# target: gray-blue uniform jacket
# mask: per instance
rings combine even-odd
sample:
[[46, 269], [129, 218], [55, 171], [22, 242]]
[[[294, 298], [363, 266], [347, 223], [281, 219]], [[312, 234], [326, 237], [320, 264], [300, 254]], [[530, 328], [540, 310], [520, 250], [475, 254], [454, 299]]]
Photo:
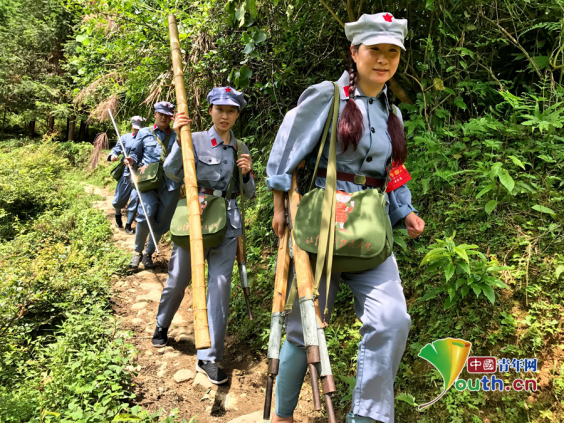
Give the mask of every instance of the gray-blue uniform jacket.
[[[126, 150], [125, 152], [128, 156], [137, 138], [133, 133], [123, 134], [120, 138], [124, 145]], [[118, 142], [111, 151], [107, 158], [110, 162], [112, 154], [117, 157], [124, 153], [120, 142]], [[129, 176], [130, 172], [129, 168], [130, 167], [126, 166], [123, 173], [123, 176]]]
[[[222, 191], [226, 191], [235, 165], [235, 155], [237, 146], [236, 139], [231, 130], [231, 142], [226, 146], [213, 126], [208, 131], [193, 133], [192, 138], [194, 147], [197, 181], [198, 188], [205, 188]], [[182, 158], [182, 151], [176, 142], [164, 165], [164, 170], [168, 178], [176, 183], [180, 183], [184, 177]], [[237, 237], [242, 234], [242, 222], [236, 199], [229, 199], [228, 216], [229, 223], [225, 238]], [[255, 193], [255, 183], [254, 178], [250, 173], [244, 177], [243, 190], [241, 194], [248, 198], [252, 198]], [[236, 183], [233, 190], [234, 194], [239, 191], [239, 171], [235, 174]], [[249, 148], [242, 142], [243, 154], [249, 154]]]
[[[307, 167], [314, 168], [321, 136], [334, 97], [334, 84], [328, 80], [305, 89], [298, 101], [298, 106], [287, 114], [279, 130], [269, 157], [267, 168], [267, 186], [269, 190], [289, 191], [291, 185], [291, 175], [299, 163], [306, 158]], [[369, 97], [356, 87], [355, 100], [363, 116], [365, 131], [355, 151], [351, 145], [345, 152], [341, 151], [340, 143], [337, 141], [337, 171], [385, 179], [387, 175], [386, 168], [392, 152], [391, 139], [387, 129], [387, 121], [389, 112], [386, 88], [376, 97]], [[411, 204], [411, 194], [406, 184], [387, 194], [389, 205], [388, 211], [392, 227], [401, 227], [404, 218], [409, 214], [416, 211]], [[340, 92], [340, 102], [339, 119], [348, 100], [349, 74], [346, 70], [337, 82]], [[337, 180], [337, 189], [350, 193], [358, 192], [363, 189], [361, 185]], [[326, 169], [330, 139], [329, 133], [318, 167]], [[316, 177], [316, 186], [324, 188], [325, 178]], [[401, 112], [396, 108], [398, 117], [401, 121]]]
[[[148, 126], [140, 130], [137, 135], [136, 140], [130, 152], [130, 157], [133, 159], [135, 168], [139, 168], [147, 164], [158, 162], [161, 156], [162, 148]], [[165, 131], [159, 129], [155, 123], [152, 129], [155, 134], [164, 142], [166, 135], [171, 134], [167, 148], [169, 156], [174, 145], [176, 145], [176, 132], [170, 128]], [[166, 173], [164, 179], [168, 191], [173, 191], [179, 189], [180, 186], [179, 181], [173, 180], [166, 176]]]

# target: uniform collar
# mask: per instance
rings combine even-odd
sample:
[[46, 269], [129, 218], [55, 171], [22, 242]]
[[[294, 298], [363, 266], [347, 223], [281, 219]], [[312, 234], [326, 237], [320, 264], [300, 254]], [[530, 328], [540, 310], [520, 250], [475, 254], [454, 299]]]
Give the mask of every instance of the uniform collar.
[[136, 134], [132, 132], [132, 137], [135, 138], [136, 136]]
[[[168, 136], [170, 133], [170, 127], [165, 131], [164, 131]], [[159, 129], [156, 123], [155, 125], [154, 123], [153, 130], [155, 130]]]
[[[208, 131], [208, 136], [212, 147], [216, 147], [221, 144], [225, 144], [224, 143], [223, 139], [219, 136], [213, 125]], [[236, 148], [235, 144], [236, 144], [235, 136], [234, 135], [233, 131], [230, 131], [230, 143], [227, 145], [235, 147]]]
[[[339, 87], [340, 95], [340, 99], [341, 101], [349, 99], [349, 72], [345, 70], [337, 82]], [[385, 85], [380, 93], [375, 97], [369, 97], [372, 98], [383, 98], [387, 109], [389, 108], [387, 96], [387, 85]], [[367, 97], [362, 91], [359, 87], [355, 87], [355, 97]]]

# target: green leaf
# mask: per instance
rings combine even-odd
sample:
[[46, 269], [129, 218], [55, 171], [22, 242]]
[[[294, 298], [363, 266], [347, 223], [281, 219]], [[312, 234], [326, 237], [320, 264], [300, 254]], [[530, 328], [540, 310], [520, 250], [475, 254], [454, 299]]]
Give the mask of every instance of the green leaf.
[[118, 414], [112, 421], [112, 422], [116, 422], [135, 421], [142, 421], [143, 419], [137, 416], [127, 413], [121, 413], [123, 414]]
[[465, 110], [467, 109], [467, 105], [466, 104], [463, 100], [462, 97], [457, 97], [454, 102], [456, 106], [457, 106], [462, 109]]
[[447, 282], [451, 279], [454, 274], [455, 270], [455, 267], [453, 263], [448, 263], [450, 264], [446, 267], [445, 272], [446, 282]]
[[471, 274], [471, 272], [470, 268], [469, 263], [463, 262], [462, 263], [458, 263], [458, 266], [465, 272], [469, 275]]
[[395, 398], [396, 401], [402, 401], [412, 406], [417, 407], [418, 407], [418, 405], [415, 401], [415, 397], [412, 395], [405, 393], [399, 393]]
[[253, 42], [252, 41], [247, 44], [246, 45], [243, 51], [244, 54], [249, 54], [253, 51], [255, 47]]
[[76, 41], [80, 43], [83, 43], [88, 37], [85, 35], [81, 35], [83, 34], [76, 36]]
[[560, 275], [564, 272], [564, 265], [559, 265], [561, 266], [558, 266], [555, 273], [556, 277], [556, 279], [559, 279]]
[[453, 248], [455, 249], [454, 250], [457, 254], [460, 257], [468, 263], [469, 263], [469, 259], [467, 254], [466, 251], [458, 246]]
[[555, 212], [551, 209], [547, 207], [539, 205], [536, 205], [531, 208], [542, 213], [551, 214], [551, 215], [555, 215]]
[[480, 286], [476, 284], [472, 284], [471, 287], [476, 295], [477, 299], [478, 298], [482, 290]]
[[453, 306], [458, 302], [459, 298], [457, 297], [452, 298], [452, 300], [450, 297], [446, 299], [444, 305], [444, 310], [447, 310]]
[[522, 161], [518, 158], [514, 156], [508, 156], [513, 162], [515, 165], [520, 167], [524, 170], [525, 170], [525, 166]]
[[493, 183], [488, 185], [477, 194], [476, 199], [478, 199], [488, 192], [495, 188], [495, 183], [494, 185]]
[[264, 42], [267, 38], [267, 33], [261, 30], [257, 32], [256, 32], [253, 37], [254, 42], [257, 44]]
[[470, 288], [467, 284], [460, 289], [460, 291], [462, 298], [465, 298], [468, 293], [470, 289]]
[[496, 207], [498, 203], [496, 200], [490, 200], [485, 206], [485, 210], [488, 215], [492, 215], [491, 214]]
[[404, 251], [407, 250], [407, 245], [404, 239], [397, 236], [398, 237], [394, 237], [394, 243], [400, 246]]
[[482, 290], [484, 294], [493, 305], [495, 302], [495, 295], [494, 291], [492, 287], [486, 284], [482, 284], [481, 287]]
[[442, 287], [434, 287], [436, 288], [432, 288], [420, 299], [423, 301], [425, 301], [433, 299], [438, 295], [443, 292], [444, 292], [444, 288]]
[[510, 194], [511, 193], [515, 185], [515, 183], [513, 179], [505, 169], [504, 168], [498, 176], [502, 184], [502, 186], [503, 184]]

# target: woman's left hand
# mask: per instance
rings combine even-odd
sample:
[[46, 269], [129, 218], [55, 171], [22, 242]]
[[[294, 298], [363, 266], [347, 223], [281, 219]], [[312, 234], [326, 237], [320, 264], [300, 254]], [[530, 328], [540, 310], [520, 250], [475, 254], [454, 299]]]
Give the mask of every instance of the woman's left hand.
[[237, 159], [237, 164], [241, 169], [242, 174], [245, 175], [249, 173], [251, 169], [252, 165], [251, 159], [249, 154], [241, 154], [241, 158]]
[[404, 222], [408, 232], [408, 234], [411, 238], [415, 238], [419, 236], [424, 230], [425, 224], [424, 220], [422, 219], [413, 212], [405, 217]]

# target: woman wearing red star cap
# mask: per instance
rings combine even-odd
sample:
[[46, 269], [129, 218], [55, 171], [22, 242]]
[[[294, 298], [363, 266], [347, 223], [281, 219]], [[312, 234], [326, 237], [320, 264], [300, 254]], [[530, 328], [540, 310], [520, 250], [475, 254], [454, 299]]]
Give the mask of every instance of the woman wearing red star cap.
[[[337, 82], [339, 92], [336, 166], [338, 199], [340, 216], [335, 226], [336, 235], [345, 233], [352, 217], [342, 214], [363, 209], [361, 203], [352, 204], [348, 195], [377, 188], [384, 191], [391, 162], [402, 165], [407, 155], [401, 112], [391, 103], [391, 93], [386, 84], [396, 72], [407, 31], [407, 21], [393, 17], [389, 12], [373, 15], [364, 15], [357, 21], [345, 25], [346, 36], [350, 40], [351, 66]], [[353, 272], [331, 273], [327, 305], [329, 316], [333, 308], [341, 279], [350, 287], [354, 295], [356, 314], [361, 323], [356, 372], [356, 385], [353, 391], [352, 406], [346, 418], [346, 423], [394, 422], [394, 381], [405, 347], [411, 323], [395, 258], [393, 252], [385, 261], [371, 269]], [[333, 82], [326, 81], [310, 87], [301, 95], [297, 107], [287, 114], [280, 128], [267, 164], [267, 187], [274, 192], [274, 207], [273, 230], [282, 238], [285, 225], [284, 194], [290, 189], [292, 173], [304, 159], [309, 170], [315, 168], [322, 135], [336, 91]], [[300, 313], [295, 311], [286, 316], [286, 340], [280, 353], [279, 371], [276, 381], [276, 408], [272, 423], [292, 422], [306, 371], [308, 367]], [[403, 177], [404, 184], [396, 184], [386, 195], [388, 218], [392, 228], [406, 228], [413, 239], [423, 233], [424, 223], [411, 203], [411, 194], [405, 183], [409, 178]], [[328, 134], [319, 162], [319, 169], [314, 178], [316, 187], [325, 188], [331, 134]], [[327, 278], [323, 274], [319, 288], [319, 307], [322, 311], [326, 305]], [[386, 225], [389, 223], [374, 220], [374, 224]], [[297, 299], [293, 310], [300, 310]]]

